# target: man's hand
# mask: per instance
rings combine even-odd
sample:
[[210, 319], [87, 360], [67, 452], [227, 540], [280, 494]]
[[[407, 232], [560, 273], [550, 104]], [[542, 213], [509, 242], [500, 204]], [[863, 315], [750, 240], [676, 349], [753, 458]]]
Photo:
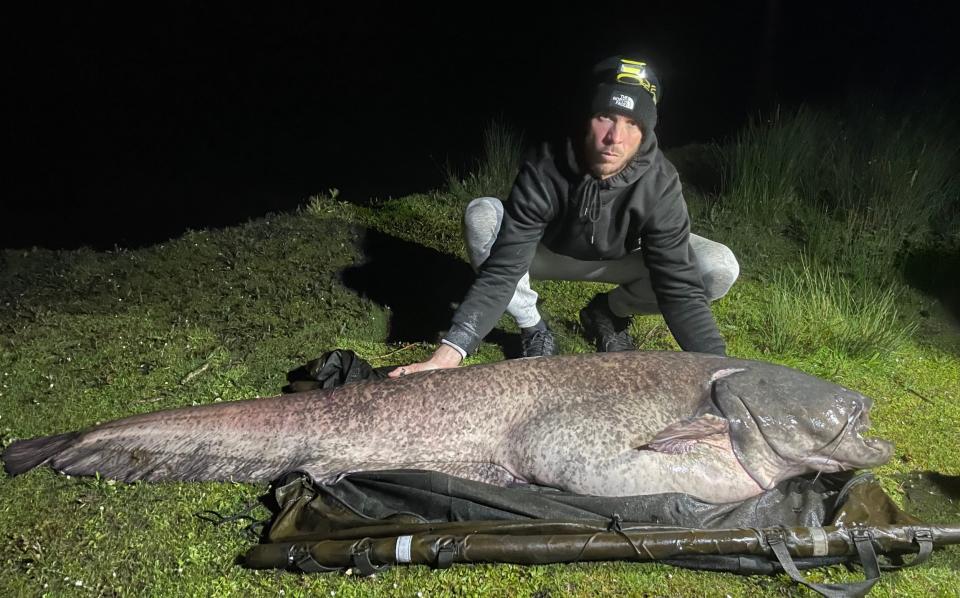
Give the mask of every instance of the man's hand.
[[387, 377], [394, 378], [422, 371], [451, 368], [457, 367], [462, 360], [460, 353], [456, 349], [445, 344], [440, 344], [430, 359], [423, 362], [416, 363], [396, 368], [389, 373]]

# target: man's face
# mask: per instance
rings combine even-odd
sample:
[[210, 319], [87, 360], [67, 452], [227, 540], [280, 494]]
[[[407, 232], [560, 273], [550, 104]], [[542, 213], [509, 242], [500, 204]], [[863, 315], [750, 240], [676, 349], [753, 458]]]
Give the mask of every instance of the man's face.
[[643, 138], [641, 124], [631, 118], [615, 113], [599, 113], [591, 119], [586, 141], [586, 158], [588, 167], [594, 176], [604, 179], [619, 173], [634, 156], [639, 148]]

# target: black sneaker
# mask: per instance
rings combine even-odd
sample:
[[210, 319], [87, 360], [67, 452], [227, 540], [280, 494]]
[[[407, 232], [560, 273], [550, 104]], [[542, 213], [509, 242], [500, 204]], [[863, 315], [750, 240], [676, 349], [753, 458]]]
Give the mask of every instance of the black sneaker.
[[557, 349], [554, 337], [552, 333], [547, 327], [540, 329], [527, 329], [521, 330], [522, 357], [528, 357], [549, 356], [557, 354]]
[[607, 294], [598, 294], [580, 311], [579, 316], [586, 338], [596, 343], [597, 351], [602, 352], [612, 352], [637, 350], [628, 330], [632, 318], [618, 317], [610, 310]]

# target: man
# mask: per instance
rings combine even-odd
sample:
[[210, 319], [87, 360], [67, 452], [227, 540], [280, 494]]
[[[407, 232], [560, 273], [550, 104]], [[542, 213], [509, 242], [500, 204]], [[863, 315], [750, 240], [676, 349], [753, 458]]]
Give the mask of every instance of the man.
[[536, 307], [537, 295], [530, 287], [530, 279], [588, 280], [620, 284], [613, 291], [596, 295], [579, 314], [584, 331], [596, 344], [598, 351], [620, 351], [636, 349], [627, 331], [633, 314], [661, 313], [682, 350], [722, 354], [726, 351], [708, 303], [724, 295], [738, 276], [739, 265], [729, 248], [689, 233], [690, 223], [677, 172], [660, 151], [654, 131], [662, 88], [651, 67], [641, 60], [616, 55], [599, 63], [593, 69], [594, 83], [586, 126], [559, 144], [544, 143], [522, 166], [505, 205], [495, 198], [478, 198], [468, 205], [464, 221], [465, 241], [478, 277], [454, 315], [450, 329], [430, 360], [393, 370], [392, 377], [429, 369], [456, 367], [494, 327], [501, 314], [506, 310], [520, 325], [524, 357], [556, 354], [556, 343]]

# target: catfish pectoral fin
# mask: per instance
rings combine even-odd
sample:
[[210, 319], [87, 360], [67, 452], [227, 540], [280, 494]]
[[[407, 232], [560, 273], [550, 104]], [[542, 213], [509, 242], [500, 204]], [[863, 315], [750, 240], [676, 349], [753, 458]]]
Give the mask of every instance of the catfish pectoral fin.
[[14, 476], [25, 472], [46, 462], [58, 454], [71, 444], [79, 436], [80, 432], [70, 432], [61, 434], [17, 441], [11, 444], [3, 453], [4, 469], [9, 475]]
[[729, 422], [724, 418], [709, 414], [705, 414], [697, 417], [685, 419], [669, 425], [659, 432], [653, 439], [637, 448], [644, 450], [650, 450], [672, 454], [682, 454], [688, 452], [699, 442], [706, 442], [714, 445], [717, 440], [726, 440], [729, 433]]

